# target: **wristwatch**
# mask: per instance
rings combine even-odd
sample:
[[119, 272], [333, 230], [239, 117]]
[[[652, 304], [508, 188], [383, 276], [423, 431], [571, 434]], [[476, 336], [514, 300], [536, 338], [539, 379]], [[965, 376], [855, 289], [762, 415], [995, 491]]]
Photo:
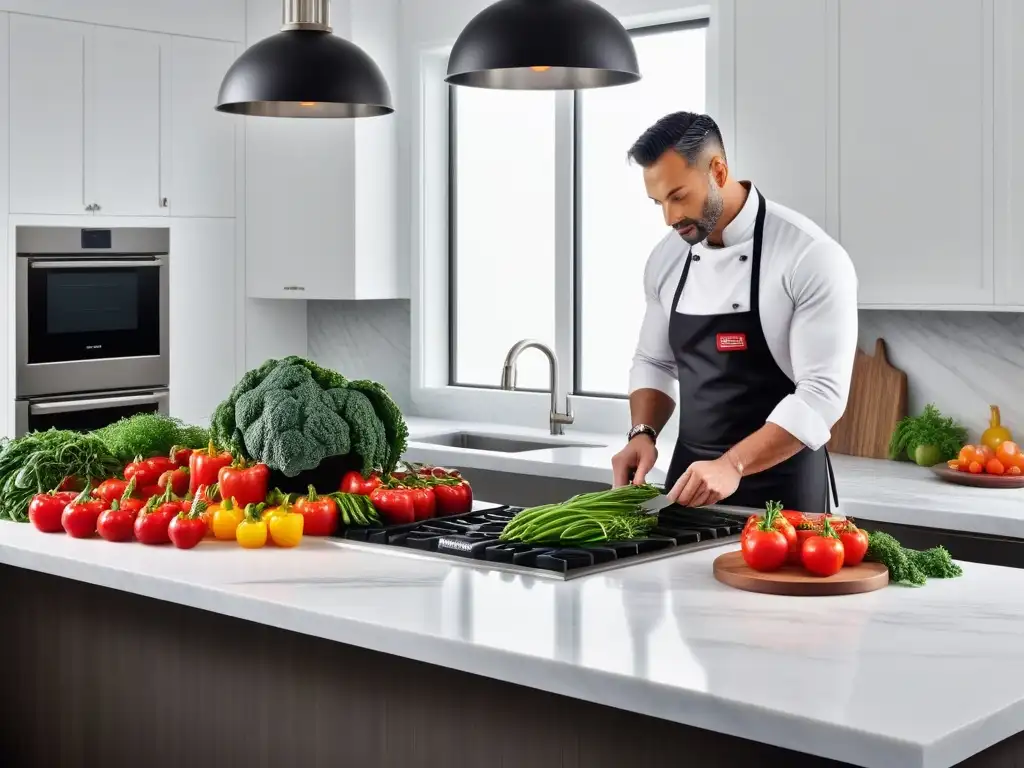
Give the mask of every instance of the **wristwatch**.
[[656, 442], [658, 433], [652, 426], [645, 424], [637, 424], [631, 428], [627, 434], [627, 443], [640, 434], [646, 434], [651, 438], [652, 442]]

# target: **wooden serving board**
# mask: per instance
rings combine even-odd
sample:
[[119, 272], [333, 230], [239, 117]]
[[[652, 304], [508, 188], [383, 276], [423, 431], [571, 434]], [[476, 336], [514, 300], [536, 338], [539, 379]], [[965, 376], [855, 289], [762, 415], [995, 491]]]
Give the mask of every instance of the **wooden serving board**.
[[828, 449], [833, 453], [880, 459], [887, 459], [890, 440], [897, 423], [907, 415], [907, 375], [889, 364], [884, 340], [880, 337], [876, 342], [875, 355], [869, 355], [857, 349], [847, 407], [842, 417], [833, 427]]
[[750, 568], [743, 560], [741, 551], [737, 550], [719, 556], [713, 563], [714, 576], [719, 581], [729, 586], [748, 591], [779, 595], [802, 596], [829, 596], [853, 594], [873, 591], [889, 585], [888, 569], [880, 563], [866, 562], [850, 567], [843, 567], [838, 574], [828, 577], [813, 576], [800, 566], [785, 565], [777, 571], [761, 572]]
[[993, 475], [981, 473], [977, 474], [950, 469], [942, 464], [930, 468], [938, 477], [947, 482], [966, 486], [988, 488], [1015, 489], [1024, 488], [1024, 475]]

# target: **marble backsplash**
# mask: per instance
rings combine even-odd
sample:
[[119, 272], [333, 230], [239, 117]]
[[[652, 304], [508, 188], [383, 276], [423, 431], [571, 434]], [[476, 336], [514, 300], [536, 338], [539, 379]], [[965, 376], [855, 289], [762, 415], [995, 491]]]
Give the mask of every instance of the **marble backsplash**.
[[411, 412], [410, 381], [411, 348], [410, 307], [409, 300], [381, 300], [377, 301], [309, 301], [307, 321], [309, 356], [316, 362], [339, 371], [348, 378], [375, 380], [384, 385], [403, 411]]
[[[876, 337], [885, 338], [891, 363], [908, 374], [911, 413], [918, 412], [931, 401], [945, 414], [954, 417], [967, 427], [975, 440], [987, 424], [989, 404], [1000, 405], [1004, 422], [1024, 440], [1024, 314], [1013, 313], [881, 311], [863, 310], [860, 314], [860, 347], [873, 354]], [[408, 301], [309, 302], [308, 321], [309, 356], [352, 377], [374, 379], [384, 384], [403, 408], [410, 410], [410, 306]]]
[[885, 338], [891, 364], [907, 373], [911, 413], [917, 413], [931, 401], [946, 415], [953, 417], [969, 429], [971, 440], [976, 440], [988, 424], [989, 404], [999, 405], [1004, 423], [1012, 429], [1016, 438], [1024, 438], [1024, 314], [1016, 313], [877, 311], [861, 310], [859, 332], [860, 346], [865, 352], [873, 353], [876, 337]]

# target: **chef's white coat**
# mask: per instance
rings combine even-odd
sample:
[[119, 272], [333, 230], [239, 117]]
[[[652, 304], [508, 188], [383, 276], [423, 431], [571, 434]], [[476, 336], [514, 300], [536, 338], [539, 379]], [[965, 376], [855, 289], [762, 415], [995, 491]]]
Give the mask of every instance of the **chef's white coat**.
[[[848, 398], [858, 335], [857, 280], [853, 265], [844, 248], [807, 217], [767, 199], [763, 236], [760, 279], [760, 321], [770, 352], [782, 371], [796, 383], [796, 392], [779, 402], [768, 418], [814, 450], [829, 442], [831, 428], [844, 412]], [[745, 205], [723, 232], [723, 247], [710, 246], [706, 241], [692, 247], [701, 259], [693, 261], [676, 310], [689, 315], [717, 315], [749, 310], [753, 239], [759, 197], [752, 185]], [[669, 341], [669, 322], [674, 297], [690, 246], [672, 229], [650, 254], [644, 273], [644, 287], [647, 303], [630, 376], [630, 391], [652, 387], [677, 400], [677, 367]]]

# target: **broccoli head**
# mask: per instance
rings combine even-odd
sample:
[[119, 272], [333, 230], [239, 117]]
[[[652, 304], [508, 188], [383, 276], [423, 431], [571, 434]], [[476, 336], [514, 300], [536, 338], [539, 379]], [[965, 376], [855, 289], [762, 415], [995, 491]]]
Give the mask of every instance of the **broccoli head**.
[[291, 356], [277, 360], [270, 360], [246, 374], [216, 410], [212, 419], [212, 434], [217, 443], [264, 463], [288, 477], [316, 468], [328, 457], [351, 455], [358, 457], [364, 475], [377, 468], [391, 472], [406, 446], [407, 428], [399, 410], [384, 388], [374, 382], [349, 382], [339, 374], [302, 358]]

